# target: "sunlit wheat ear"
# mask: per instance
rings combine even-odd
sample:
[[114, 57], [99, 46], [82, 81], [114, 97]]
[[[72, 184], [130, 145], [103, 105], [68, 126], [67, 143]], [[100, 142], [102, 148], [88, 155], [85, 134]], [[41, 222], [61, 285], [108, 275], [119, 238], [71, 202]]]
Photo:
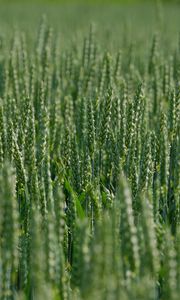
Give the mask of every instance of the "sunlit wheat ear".
[[[156, 276], [157, 276], [160, 266], [159, 255], [157, 246], [156, 231], [156, 225], [153, 218], [153, 207], [146, 195], [145, 197], [142, 197], [142, 217], [141, 215], [142, 221], [142, 228], [144, 236], [145, 242], [145, 258], [143, 259], [147, 260], [147, 264], [150, 272], [151, 272]], [[144, 269], [143, 265], [142, 268]]]
[[101, 148], [104, 145], [107, 139], [109, 131], [109, 126], [111, 115], [112, 97], [112, 89], [111, 87], [108, 91], [107, 95], [105, 97], [105, 102], [103, 106], [103, 110], [100, 128], [99, 143]]
[[15, 178], [14, 171], [9, 163], [5, 162], [0, 172], [0, 197], [1, 199], [0, 204], [1, 210], [0, 233], [1, 237], [0, 250], [0, 258], [2, 270], [1, 273], [1, 295], [4, 299], [12, 296], [13, 294], [12, 287], [15, 283], [16, 279], [16, 270], [18, 263], [18, 245], [19, 229], [18, 208], [18, 204], [15, 191]]
[[87, 107], [88, 105], [87, 110], [88, 127], [87, 129], [88, 141], [87, 140], [88, 144], [89, 153], [92, 159], [92, 157], [93, 157], [95, 149], [95, 132], [94, 117], [94, 113], [91, 99], [89, 99], [88, 102]]
[[122, 251], [123, 261], [125, 269], [134, 272], [138, 272], [139, 270], [140, 262], [139, 253], [139, 249], [137, 236], [137, 232], [134, 221], [134, 218], [132, 206], [132, 200], [130, 191], [126, 180], [123, 175], [121, 175], [119, 184], [119, 188], [117, 193], [117, 197], [118, 201], [120, 201], [121, 212], [120, 219], [121, 217], [120, 232], [120, 237], [122, 245]]
[[45, 157], [46, 149], [47, 146], [48, 148], [47, 140], [48, 142], [48, 125], [49, 119], [48, 112], [47, 108], [45, 104], [45, 93], [44, 82], [41, 82], [39, 99], [38, 112], [38, 121], [37, 126], [38, 124], [37, 133], [37, 164], [41, 166]]
[[21, 44], [22, 50], [21, 48], [22, 56], [22, 63], [23, 67], [22, 68], [22, 72], [24, 76], [23, 77], [23, 88], [25, 92], [25, 95], [28, 96], [30, 92], [30, 80], [29, 63], [29, 56], [27, 50], [27, 43], [25, 34], [22, 34], [21, 39]]
[[[29, 217], [30, 215], [29, 234], [29, 251], [30, 249], [29, 256], [29, 268], [28, 273], [29, 271], [28, 280], [29, 280], [28, 285], [28, 294], [30, 298], [32, 294], [33, 294], [40, 299], [43, 299], [43, 297], [47, 296], [51, 297], [51, 291], [52, 293], [50, 286], [46, 286], [45, 283], [45, 278], [46, 274], [45, 272], [47, 264], [47, 260], [45, 256], [45, 251], [43, 251], [43, 250], [45, 246], [45, 238], [43, 230], [42, 231], [41, 218], [39, 212], [35, 207], [33, 204], [31, 208], [30, 208]], [[34, 259], [34, 256], [36, 256], [37, 260]]]
[[177, 279], [177, 263], [176, 258], [177, 260], [174, 244], [174, 240], [169, 231], [167, 229], [165, 237], [164, 246], [166, 249], [166, 254], [165, 252], [163, 271], [164, 269], [165, 279], [167, 284], [163, 286], [163, 293], [165, 297], [169, 297], [172, 299], [178, 299], [177, 288], [178, 284]]
[[3, 158], [5, 154], [6, 150], [6, 139], [5, 124], [4, 114], [3, 107], [2, 99], [0, 99], [0, 131], [1, 147], [1, 163], [3, 160]]

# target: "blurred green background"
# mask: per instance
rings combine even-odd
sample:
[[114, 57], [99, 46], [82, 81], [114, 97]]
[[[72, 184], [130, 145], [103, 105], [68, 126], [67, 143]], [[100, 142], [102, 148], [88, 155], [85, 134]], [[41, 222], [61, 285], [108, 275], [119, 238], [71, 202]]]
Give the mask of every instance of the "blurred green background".
[[[5, 44], [13, 36], [16, 29], [26, 32], [29, 39], [34, 41], [37, 35], [39, 25], [42, 15], [46, 15], [48, 22], [54, 29], [57, 35], [60, 36], [62, 47], [67, 47], [71, 44], [83, 43], [83, 36], [87, 34], [91, 23], [95, 23], [97, 40], [101, 47], [105, 47], [110, 49], [119, 48], [125, 40], [129, 43], [134, 43], [137, 49], [143, 49], [146, 43], [148, 47], [152, 41], [152, 36], [161, 22], [161, 30], [165, 32], [163, 43], [173, 48], [176, 42], [180, 27], [180, 9], [179, 0], [160, 1], [152, 0], [60, 0], [0, 0], [0, 35]], [[30, 47], [34, 43], [29, 43]]]
[[[107, 4], [114, 4], [112, 3], [119, 4], [125, 4], [142, 3], [154, 3], [158, 1], [156, 0], [0, 0], [0, 3], [12, 4], [17, 3], [24, 3], [22, 4], [29, 3], [27, 4], [34, 3], [39, 3], [43, 4], [47, 3], [52, 4], [65, 4], [102, 4], [100, 5]], [[180, 0], [161, 0], [162, 3], [168, 3], [166, 2], [173, 3], [180, 3]]]

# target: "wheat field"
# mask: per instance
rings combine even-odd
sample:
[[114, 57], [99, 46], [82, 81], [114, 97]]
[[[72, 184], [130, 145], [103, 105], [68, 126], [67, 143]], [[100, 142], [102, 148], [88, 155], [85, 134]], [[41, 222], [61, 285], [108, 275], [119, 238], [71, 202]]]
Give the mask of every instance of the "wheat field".
[[0, 300], [167, 300], [178, 300], [180, 296], [180, 44], [179, 24], [180, 6], [176, 4], [163, 5], [159, 4], [98, 5], [32, 4], [0, 4], [0, 276]]

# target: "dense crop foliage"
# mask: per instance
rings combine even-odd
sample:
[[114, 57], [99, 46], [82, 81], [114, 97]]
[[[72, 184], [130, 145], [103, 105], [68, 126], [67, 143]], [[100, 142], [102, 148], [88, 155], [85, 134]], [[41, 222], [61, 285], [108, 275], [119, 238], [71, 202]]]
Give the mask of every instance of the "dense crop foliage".
[[82, 45], [76, 44], [64, 51], [56, 33], [44, 17], [39, 27], [38, 37], [33, 46], [29, 47], [27, 34], [16, 31], [5, 51], [2, 45], [0, 65], [0, 299], [67, 300], [90, 300], [94, 299], [127, 300], [141, 299], [146, 300], [178, 300], [180, 292], [180, 107], [180, 39], [166, 49], [162, 40], [162, 24], [159, 16], [158, 30], [154, 32], [149, 51], [141, 46], [140, 52], [125, 36], [120, 51], [111, 53], [100, 48], [92, 25]]

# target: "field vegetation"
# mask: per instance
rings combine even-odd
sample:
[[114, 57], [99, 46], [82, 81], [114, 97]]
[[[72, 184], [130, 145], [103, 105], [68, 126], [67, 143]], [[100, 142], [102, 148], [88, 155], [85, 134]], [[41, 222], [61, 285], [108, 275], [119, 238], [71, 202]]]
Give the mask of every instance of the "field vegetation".
[[145, 4], [99, 6], [44, 4], [2, 4], [0, 14], [0, 300], [151, 300], [178, 300], [180, 293], [180, 52], [179, 18], [180, 8], [177, 4], [159, 5]]

